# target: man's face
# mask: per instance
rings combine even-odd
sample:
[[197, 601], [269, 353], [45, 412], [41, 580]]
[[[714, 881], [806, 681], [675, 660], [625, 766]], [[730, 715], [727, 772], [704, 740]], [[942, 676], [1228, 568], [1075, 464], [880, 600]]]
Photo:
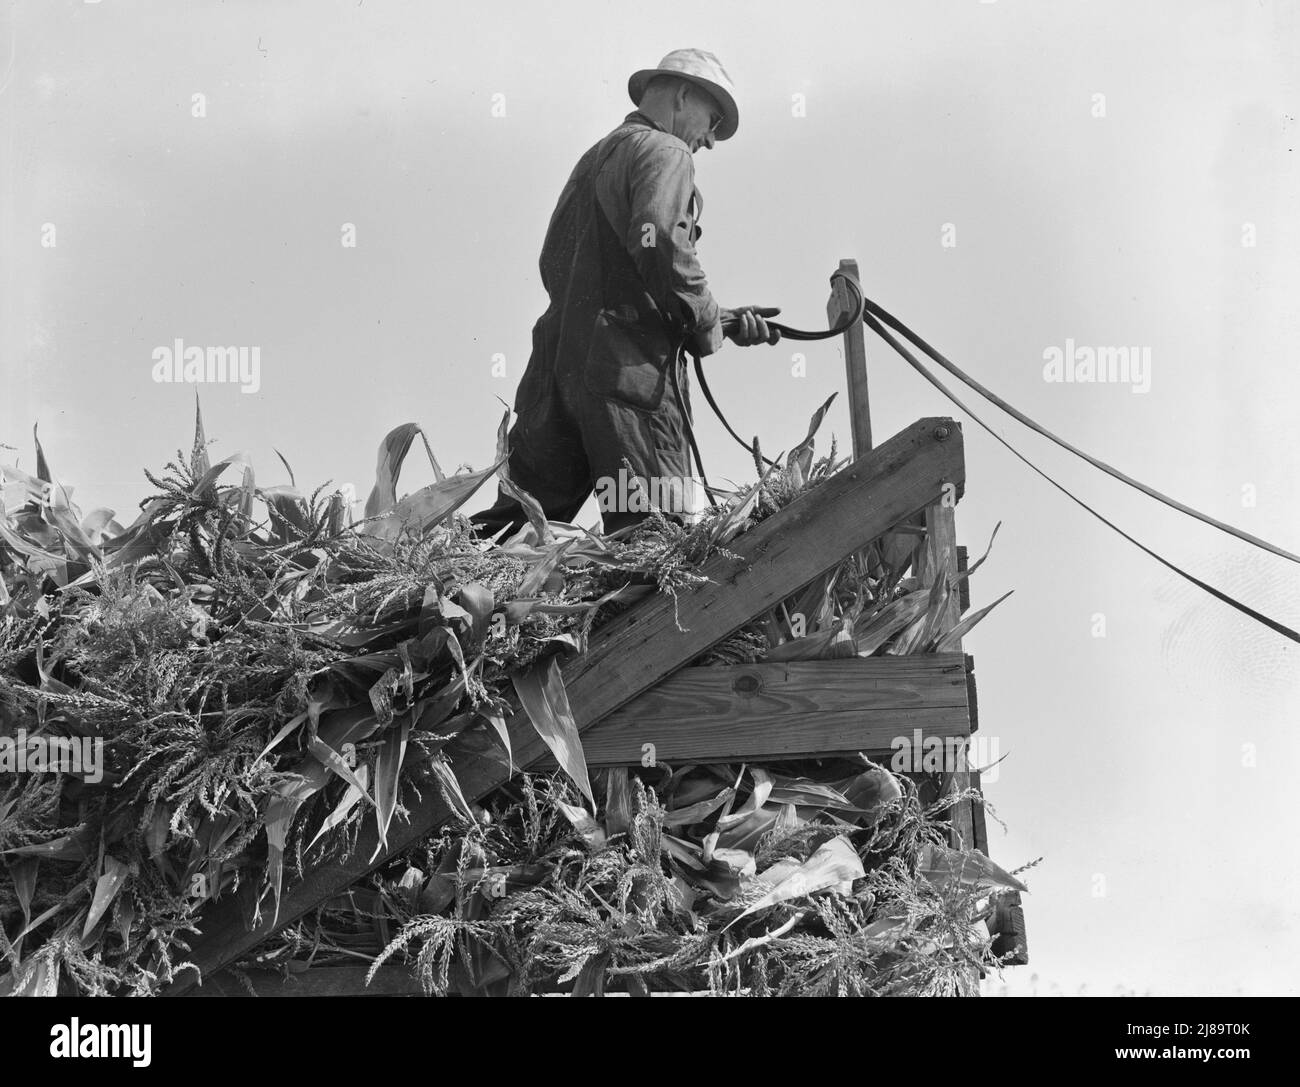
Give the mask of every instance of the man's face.
[[716, 141], [714, 133], [723, 120], [722, 110], [708, 94], [693, 85], [686, 88], [684, 105], [677, 111], [672, 133], [685, 142], [693, 154], [702, 147], [712, 149]]

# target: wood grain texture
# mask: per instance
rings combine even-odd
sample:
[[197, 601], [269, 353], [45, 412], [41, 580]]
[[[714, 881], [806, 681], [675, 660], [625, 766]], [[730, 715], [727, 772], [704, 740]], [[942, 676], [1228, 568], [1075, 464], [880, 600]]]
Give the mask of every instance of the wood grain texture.
[[706, 731], [674, 723], [660, 729], [598, 735], [586, 747], [589, 763], [594, 766], [627, 765], [641, 762], [647, 752], [660, 763], [721, 763], [855, 755], [860, 752], [880, 758], [890, 753], [897, 737], [912, 738], [918, 729], [923, 738], [969, 735], [963, 708], [953, 708], [904, 710], [873, 717], [860, 711], [816, 711], [804, 714], [717, 725]]
[[[980, 800], [972, 803], [971, 807], [974, 848], [988, 856], [987, 821], [983, 801], [982, 787], [979, 774], [974, 774], [973, 786], [980, 792]], [[967, 694], [971, 733], [974, 734], [979, 729], [977, 689], [972, 655], [965, 654], [966, 666]]]
[[[928, 654], [915, 656], [797, 662], [683, 669], [596, 725], [582, 737], [588, 763], [593, 766], [641, 764], [648, 753], [657, 761], [724, 762], [746, 759], [889, 753], [897, 736], [912, 738], [914, 728], [926, 736], [966, 736], [969, 732], [965, 663], [960, 654]], [[538, 765], [548, 769], [555, 763], [549, 758]]]
[[980, 800], [972, 803], [971, 809], [972, 821], [973, 848], [989, 857], [989, 851], [987, 833], [987, 821], [984, 808], [982, 786], [979, 774], [974, 774], [972, 785], [980, 793]]
[[[953, 579], [957, 572], [957, 550], [954, 506], [942, 501], [927, 507], [922, 580], [924, 584], [932, 584], [942, 578]], [[963, 800], [950, 809], [951, 843], [954, 848], [974, 849], [976, 836], [971, 801]], [[936, 633], [945, 633], [953, 628], [960, 619], [960, 602], [957, 592], [950, 592], [942, 610]], [[961, 792], [969, 788], [976, 775], [953, 771], [945, 781], [945, 794]]]
[[[941, 502], [926, 508], [927, 567], [931, 574], [926, 580], [929, 584], [941, 576], [953, 579], [957, 572], [957, 550], [954, 508]], [[938, 629], [944, 633], [956, 626], [961, 617], [960, 597], [958, 592], [951, 592], [943, 609]]]
[[[960, 613], [965, 614], [970, 608], [970, 578], [964, 578], [959, 585], [959, 603]], [[965, 573], [969, 566], [968, 549], [963, 545], [958, 545], [957, 552], [957, 567], [958, 573]]]
[[[950, 418], [926, 418], [915, 423], [728, 545], [733, 557], [717, 556], [703, 566], [710, 583], [674, 600], [658, 593], [594, 632], [587, 652], [563, 667], [564, 682], [579, 731], [585, 730], [693, 659], [913, 513], [936, 501], [945, 481], [965, 481], [962, 431]], [[437, 789], [425, 789], [422, 798], [404, 794], [410, 821], [390, 827], [387, 849], [377, 852], [373, 821], [368, 819], [348, 860], [316, 866], [286, 888], [277, 915], [254, 925], [235, 899], [220, 900], [206, 909], [189, 958], [205, 975], [215, 973], [292, 921], [346, 889], [391, 856], [417, 843], [451, 815]], [[509, 772], [495, 747], [474, 732], [455, 739], [446, 750], [465, 795], [476, 801], [508, 781]], [[529, 768], [549, 752], [523, 713], [517, 711], [507, 722], [516, 766]], [[187, 971], [165, 993], [178, 996], [196, 984], [194, 971]]]
[[[863, 321], [856, 321], [843, 335], [853, 454], [856, 459], [872, 449], [872, 438], [866, 354]], [[833, 328], [854, 312], [856, 299], [840, 279], [833, 279], [832, 293], [827, 306], [829, 327]], [[839, 269], [859, 279], [859, 269], [856, 259], [841, 259]]]

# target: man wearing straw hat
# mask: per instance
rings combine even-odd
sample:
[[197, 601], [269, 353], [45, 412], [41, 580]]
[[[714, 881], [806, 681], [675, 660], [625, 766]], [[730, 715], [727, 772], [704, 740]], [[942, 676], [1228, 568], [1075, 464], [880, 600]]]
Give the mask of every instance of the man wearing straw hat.
[[694, 184], [693, 153], [734, 136], [739, 122], [731, 79], [713, 54], [692, 48], [669, 53], [656, 68], [638, 71], [629, 78], [628, 93], [637, 107], [621, 125], [585, 153], [568, 180], [550, 221], [539, 264], [550, 305], [534, 327], [531, 357], [515, 397], [517, 420], [509, 435], [508, 476], [493, 507], [472, 517], [480, 536], [493, 536], [508, 526], [511, 534], [526, 523], [526, 512], [513, 493], [516, 487], [537, 498], [548, 520], [571, 521], [594, 489], [607, 533], [644, 520], [651, 505], [679, 518], [689, 512], [690, 476], [685, 351], [701, 357], [717, 351], [725, 337], [742, 346], [776, 342], [780, 335], [764, 321], [780, 311], [772, 307], [719, 308], [710, 291], [695, 251], [702, 200]]

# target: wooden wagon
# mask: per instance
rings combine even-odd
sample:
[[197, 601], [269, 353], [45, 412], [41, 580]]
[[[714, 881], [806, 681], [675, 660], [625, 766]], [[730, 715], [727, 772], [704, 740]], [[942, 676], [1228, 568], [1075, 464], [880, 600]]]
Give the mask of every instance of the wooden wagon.
[[[590, 766], [641, 766], [649, 744], [656, 759], [672, 763], [763, 762], [864, 753], [887, 763], [896, 736], [966, 739], [979, 727], [972, 659], [960, 650], [919, 655], [721, 666], [691, 666], [692, 661], [745, 624], [778, 606], [825, 572], [876, 542], [911, 550], [913, 574], [922, 586], [965, 571], [966, 551], [955, 542], [955, 507], [966, 485], [962, 429], [952, 418], [922, 418], [878, 447], [872, 447], [861, 324], [845, 335], [855, 458], [835, 476], [728, 545], [734, 557], [715, 556], [703, 570], [710, 582], [674, 600], [654, 595], [594, 631], [587, 651], [563, 667], [563, 680]], [[247, 990], [222, 971], [287, 925], [339, 896], [391, 857], [420, 842], [453, 816], [438, 790], [428, 790], [421, 799], [409, 799], [410, 820], [390, 828], [386, 850], [376, 851], [374, 824], [367, 824], [348, 859], [316, 866], [285, 891], [276, 917], [250, 927], [250, 896], [230, 896], [207, 907], [191, 959], [202, 971], [203, 985], [187, 970], [168, 995], [236, 995]], [[279, 976], [252, 981], [261, 995], [403, 994], [420, 992], [417, 979], [401, 966], [384, 966], [367, 987], [365, 965], [310, 968], [287, 982]], [[500, 760], [459, 738], [446, 750], [467, 798], [480, 801], [509, 780]], [[1003, 896], [989, 929], [995, 934], [994, 951], [1013, 965], [1028, 962], [1020, 898]], [[507, 721], [516, 767], [542, 770], [555, 763], [522, 710]], [[966, 800], [950, 808], [952, 845], [988, 853], [983, 803]], [[939, 791], [979, 789], [978, 774], [954, 770], [941, 775]], [[968, 582], [964, 578], [941, 623], [949, 631], [968, 605]], [[834, 323], [849, 300], [835, 293], [828, 308]], [[856, 263], [842, 262], [856, 276]]]

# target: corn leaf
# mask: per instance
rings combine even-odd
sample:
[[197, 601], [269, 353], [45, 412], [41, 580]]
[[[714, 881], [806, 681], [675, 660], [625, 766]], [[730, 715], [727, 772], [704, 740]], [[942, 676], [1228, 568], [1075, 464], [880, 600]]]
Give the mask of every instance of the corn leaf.
[[606, 842], [606, 834], [602, 827], [586, 809], [580, 806], [555, 801], [557, 807], [583, 839], [589, 848], [596, 850], [603, 848]]
[[986, 549], [979, 559], [968, 565], [967, 569], [956, 574], [953, 580], [954, 587], [959, 583], [973, 575], [989, 556], [992, 546], [1002, 522], [998, 522], [992, 532]]
[[796, 825], [799, 820], [791, 805], [766, 804], [760, 808], [747, 814], [738, 822], [731, 823], [728, 828], [718, 833], [716, 845], [723, 849], [751, 850], [756, 848], [761, 838], [787, 819]]
[[242, 482], [238, 496], [238, 510], [241, 516], [248, 518], [252, 518], [253, 501], [256, 494], [255, 472], [251, 464], [244, 469]]
[[595, 801], [577, 728], [563, 683], [558, 659], [552, 655], [544, 664], [536, 666], [525, 673], [512, 675], [515, 691], [533, 726], [555, 756], [560, 766], [595, 807]]
[[521, 598], [534, 596], [542, 590], [543, 586], [552, 573], [563, 560], [573, 541], [569, 539], [550, 547], [546, 556], [531, 569], [520, 584], [518, 592]]
[[429, 485], [398, 502], [390, 512], [367, 524], [367, 531], [381, 539], [395, 540], [404, 528], [422, 535], [463, 505], [498, 468], [499, 463], [481, 471], [458, 474]]
[[120, 891], [128, 873], [127, 865], [111, 856], [105, 856], [102, 873], [97, 880], [92, 901], [82, 932], [82, 940], [87, 939]]
[[781, 662], [849, 658], [856, 655], [856, 642], [851, 631], [851, 622], [842, 619], [831, 628], [790, 640], [770, 650], [763, 659], [772, 662]]
[[165, 848], [170, 826], [171, 811], [168, 805], [161, 802], [155, 802], [155, 807], [144, 837], [146, 849], [150, 858], [155, 859], [161, 856]]
[[247, 453], [238, 452], [216, 463], [200, 477], [191, 489], [191, 493], [197, 496], [203, 494], [211, 488], [228, 467], [235, 465], [247, 468], [251, 463]]
[[[39, 859], [29, 858], [8, 863], [8, 870], [23, 917], [24, 932], [31, 924], [31, 908], [36, 885], [36, 878], [39, 867]], [[19, 939], [14, 942], [14, 956], [21, 958], [22, 941]]]
[[406, 752], [410, 729], [410, 721], [408, 717], [399, 724], [390, 728], [385, 736], [376, 761], [375, 793], [376, 797], [376, 818], [380, 851], [387, 846], [387, 832], [396, 808], [399, 790], [399, 779]]
[[722, 806], [735, 795], [735, 789], [727, 788], [718, 793], [715, 797], [665, 811], [662, 820], [664, 826], [688, 826], [700, 822]]
[[7, 855], [45, 858], [57, 860], [86, 860], [88, 831], [84, 824], [76, 832], [41, 843], [9, 848], [2, 852]]
[[541, 504], [530, 494], [514, 482], [509, 473], [508, 427], [510, 412], [508, 408], [498, 427], [496, 457], [499, 466], [497, 472], [502, 491], [517, 501], [523, 509], [535, 536], [536, 542], [541, 545], [549, 544], [555, 538]]
[[797, 481], [799, 486], [804, 486], [811, 468], [814, 451], [814, 437], [837, 394], [833, 393], [822, 406], [818, 408], [811, 418], [807, 434], [804, 440], [791, 450], [787, 458], [787, 467], [797, 470]]
[[371, 517], [385, 513], [397, 503], [396, 486], [402, 465], [416, 435], [422, 431], [417, 423], [405, 423], [393, 429], [380, 444], [376, 469], [376, 480], [365, 505], [364, 516]]
[[723, 516], [719, 517], [710, 530], [710, 544], [716, 546], [723, 545], [740, 533], [757, 504], [762, 490], [762, 484], [771, 478], [779, 469], [779, 465], [773, 465], [763, 477], [761, 481], [748, 488], [743, 497], [733, 502]]
[[[364, 788], [349, 784], [341, 800], [326, 818], [306, 848], [310, 850], [321, 837], [346, 820], [351, 811], [364, 796]], [[369, 766], [363, 765], [357, 769], [357, 776], [363, 786], [369, 784]]]
[[289, 830], [295, 815], [302, 801], [292, 797], [276, 797], [269, 800], [262, 814], [268, 845], [265, 882], [273, 894], [274, 914], [278, 919], [283, 867], [283, 857]]
[[772, 803], [785, 803], [808, 807], [849, 808], [854, 807], [844, 794], [832, 786], [816, 782], [808, 778], [787, 778], [775, 776], [769, 798]]
[[66, 509], [70, 508], [70, 492], [59, 483], [50, 470], [41, 444], [37, 433], [38, 427], [33, 426], [33, 437], [37, 460], [37, 475], [39, 479], [49, 484], [48, 507]]
[[513, 762], [511, 739], [504, 715], [500, 712], [494, 710], [482, 712], [480, 715], [491, 725], [501, 742], [506, 754], [510, 775], [514, 774], [515, 770]]
[[878, 818], [884, 806], [902, 797], [902, 790], [895, 776], [883, 766], [865, 760], [868, 764], [867, 769], [853, 778], [836, 784], [853, 808]]
[[612, 767], [607, 770], [606, 781], [606, 814], [605, 823], [607, 835], [613, 836], [626, 833], [631, 828], [634, 817], [634, 810], [629, 783], [628, 769], [624, 767]]
[[771, 794], [773, 783], [771, 776], [764, 770], [755, 768], [751, 773], [754, 781], [753, 787], [742, 808], [733, 813], [725, 814], [718, 819], [716, 826], [718, 831], [724, 831], [745, 821], [747, 817], [761, 809]]
[[861, 860], [846, 837], [838, 836], [823, 845], [799, 867], [785, 875], [769, 890], [752, 903], [724, 928], [729, 928], [743, 918], [763, 909], [795, 898], [807, 896], [826, 889], [833, 889], [842, 894], [850, 894], [853, 881], [866, 875]]
[[959, 644], [962, 637], [968, 632], [999, 604], [1013, 593], [1012, 589], [1000, 597], [991, 604], [965, 617], [957, 624], [935, 644], [935, 652], [948, 652], [955, 651]]
[[976, 852], [962, 852], [945, 849], [928, 842], [921, 851], [919, 861], [919, 872], [937, 886], [956, 884], [965, 887], [975, 887], [991, 889], [1007, 889], [1028, 893], [1028, 888], [983, 854]]
[[858, 657], [869, 657], [897, 633], [915, 621], [925, 611], [930, 594], [925, 590], [916, 590], [892, 602], [862, 622], [855, 623], [854, 634]]
[[484, 638], [488, 627], [495, 602], [493, 592], [489, 587], [477, 582], [472, 582], [462, 586], [459, 593], [459, 603], [471, 617], [471, 639], [476, 644]]
[[438, 753], [430, 762], [431, 767], [437, 777], [447, 804], [462, 820], [471, 825], [477, 822], [472, 808], [467, 799], [453, 770], [444, 757]]
[[308, 749], [312, 755], [331, 771], [353, 786], [361, 790], [364, 798], [370, 803], [374, 802], [367, 789], [366, 785], [339, 752], [325, 742], [317, 735], [308, 740]]
[[937, 635], [949, 602], [950, 586], [948, 571], [953, 560], [946, 543], [936, 558], [933, 570], [933, 580], [928, 601], [924, 627], [917, 644], [928, 645]]
[[99, 508], [94, 510], [83, 519], [80, 528], [90, 542], [97, 547], [103, 544], [105, 537], [111, 538], [119, 535], [125, 530], [114, 518], [114, 510], [106, 508]]

